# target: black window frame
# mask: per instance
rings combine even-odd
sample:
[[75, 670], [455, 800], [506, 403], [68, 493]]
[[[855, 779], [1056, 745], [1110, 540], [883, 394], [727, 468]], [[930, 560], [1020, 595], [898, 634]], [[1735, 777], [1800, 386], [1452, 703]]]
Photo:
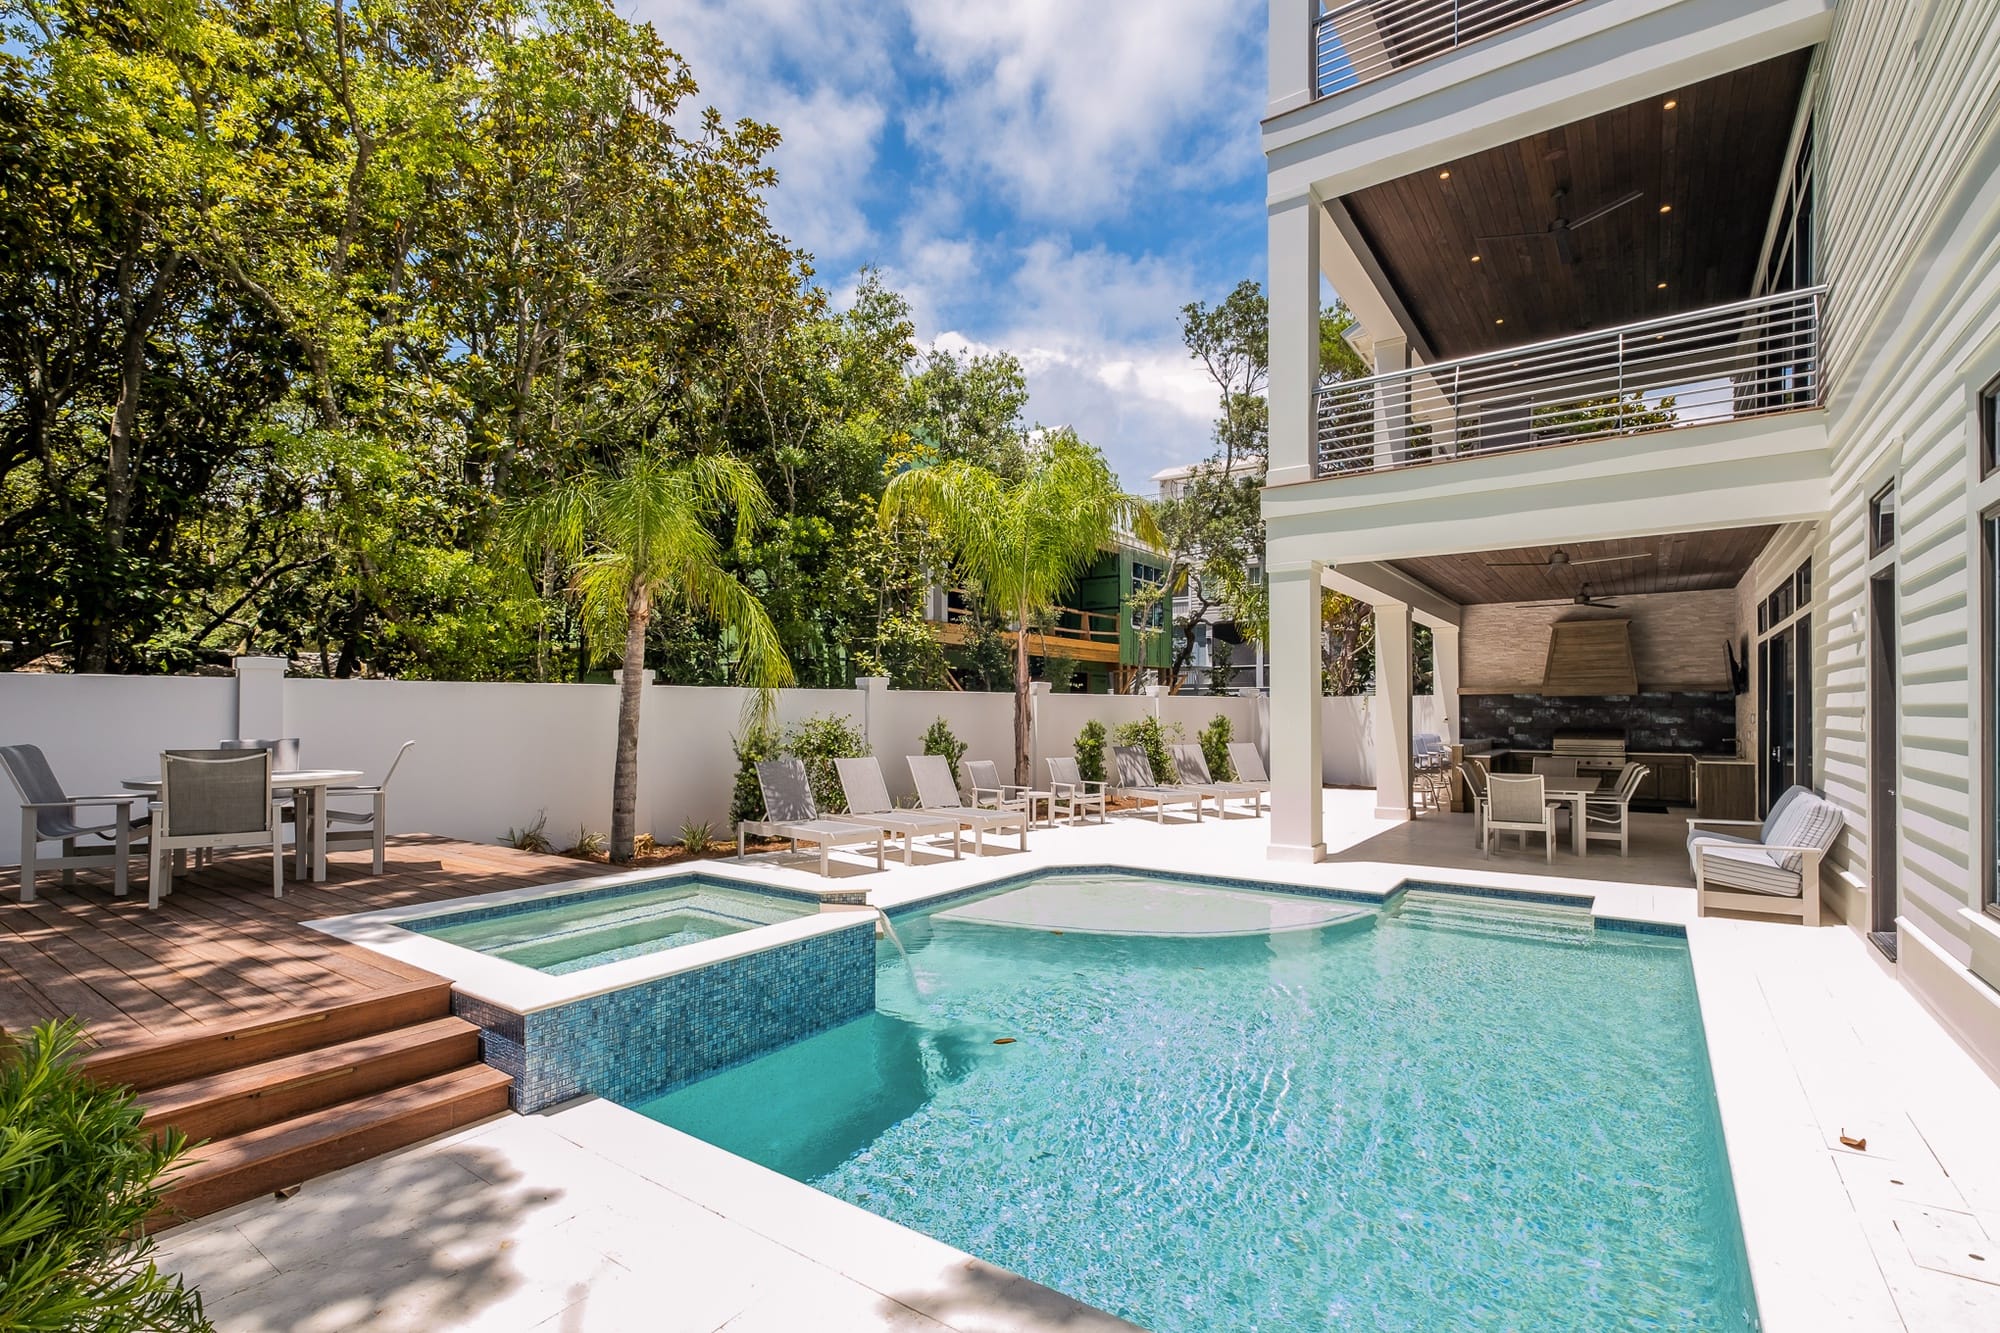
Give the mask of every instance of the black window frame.
[[2000, 377], [1996, 377], [1979, 391], [1977, 402], [1979, 440], [1978, 444], [1982, 477], [1990, 476], [2000, 465]]
[[[1896, 481], [1891, 480], [1869, 497], [1867, 511], [1868, 554], [1872, 558], [1889, 549], [1895, 544], [1898, 533], [1898, 489]], [[1885, 517], [1888, 523], [1888, 533], [1884, 533], [1882, 529]]]
[[2000, 817], [2000, 504], [1980, 513], [1980, 640], [1978, 662], [1982, 707], [1980, 744], [1982, 772], [1980, 850], [1982, 859], [1981, 908], [1987, 914], [2000, 918], [2000, 827], [1995, 826]]

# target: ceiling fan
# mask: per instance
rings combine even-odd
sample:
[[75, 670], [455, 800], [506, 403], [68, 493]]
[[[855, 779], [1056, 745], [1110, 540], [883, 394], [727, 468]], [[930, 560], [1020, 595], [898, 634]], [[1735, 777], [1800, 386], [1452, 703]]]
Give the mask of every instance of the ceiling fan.
[[1615, 609], [1618, 604], [1613, 601], [1595, 597], [1589, 592], [1590, 585], [1586, 582], [1581, 585], [1578, 593], [1572, 597], [1561, 601], [1524, 604], [1530, 607], [1552, 608], [1557, 607], [1579, 607], [1599, 609]]
[[1608, 563], [1622, 562], [1653, 558], [1653, 553], [1647, 552], [1576, 559], [1563, 549], [1557, 546], [1544, 560], [1512, 562], [1486, 562], [1488, 568], [1537, 568], [1551, 573], [1561, 569]]
[[1564, 216], [1563, 211], [1567, 191], [1559, 188], [1551, 197], [1556, 216], [1546, 229], [1480, 237], [1481, 244], [1505, 240], [1542, 238], [1552, 240], [1563, 264], [1576, 263], [1576, 250], [1571, 236], [1575, 230], [1598, 220], [1634, 202], [1643, 196], [1643, 191], [1635, 190], [1573, 218]]

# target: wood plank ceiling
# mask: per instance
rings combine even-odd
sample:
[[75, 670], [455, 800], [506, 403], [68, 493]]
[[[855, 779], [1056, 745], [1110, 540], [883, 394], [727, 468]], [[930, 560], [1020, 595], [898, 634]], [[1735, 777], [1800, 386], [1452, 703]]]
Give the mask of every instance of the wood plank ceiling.
[[[1452, 357], [1747, 298], [1784, 165], [1810, 54], [1799, 51], [1345, 196], [1355, 224], [1437, 357]], [[1547, 233], [1558, 218], [1577, 219], [1636, 190], [1641, 197], [1569, 232], [1566, 247]]]
[[[1777, 526], [1762, 526], [1615, 540], [1528, 547], [1401, 560], [1395, 566], [1460, 605], [1557, 601], [1575, 596], [1586, 582], [1592, 595], [1601, 597], [1693, 591], [1734, 587], [1777, 531]], [[1607, 557], [1632, 557], [1608, 563], [1582, 565], [1577, 562]], [[1558, 548], [1568, 557], [1569, 564], [1550, 564]]]

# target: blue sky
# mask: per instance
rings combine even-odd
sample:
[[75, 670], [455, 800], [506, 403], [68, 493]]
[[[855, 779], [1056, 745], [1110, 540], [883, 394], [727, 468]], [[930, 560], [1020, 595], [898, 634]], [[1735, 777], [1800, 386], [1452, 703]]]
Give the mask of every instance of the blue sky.
[[1156, 0], [1148, 5], [1085, 0], [623, 0], [632, 16], [649, 20], [692, 65], [704, 105], [774, 123], [784, 135], [771, 214], [788, 237], [814, 254], [820, 281], [842, 300], [864, 266], [873, 266], [912, 301], [921, 339], [950, 347], [1007, 348], [1028, 367], [1032, 416], [1043, 425], [1072, 425], [1106, 452], [1129, 490], [1148, 490], [1150, 473], [1206, 454], [1215, 393], [1178, 342], [1178, 309], [1188, 299], [1216, 300], [1242, 277], [1263, 278], [1263, 183], [1255, 122], [1262, 108], [1264, 5], [1243, 0]]

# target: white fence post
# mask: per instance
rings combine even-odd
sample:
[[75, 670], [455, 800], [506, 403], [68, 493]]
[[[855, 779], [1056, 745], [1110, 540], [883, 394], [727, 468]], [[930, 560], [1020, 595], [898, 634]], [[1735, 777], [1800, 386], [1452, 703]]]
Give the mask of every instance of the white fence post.
[[232, 663], [237, 682], [236, 739], [273, 739], [286, 737], [285, 677], [288, 663], [286, 658], [269, 656], [246, 656], [234, 658]]

